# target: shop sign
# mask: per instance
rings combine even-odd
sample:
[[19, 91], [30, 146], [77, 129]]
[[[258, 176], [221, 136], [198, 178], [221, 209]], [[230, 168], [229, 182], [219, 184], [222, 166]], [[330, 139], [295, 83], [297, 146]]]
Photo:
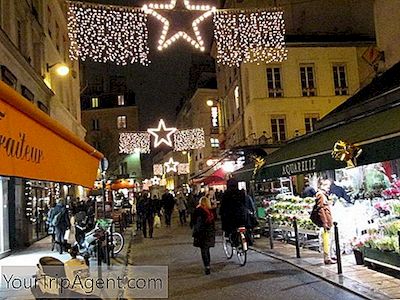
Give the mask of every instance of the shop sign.
[[212, 127], [219, 127], [218, 116], [218, 107], [214, 106], [212, 107], [211, 108], [211, 115]]
[[312, 172], [316, 170], [316, 165], [317, 161], [314, 157], [313, 159], [305, 160], [297, 162], [286, 164], [282, 166], [282, 175], [285, 176], [290, 176], [294, 174]]

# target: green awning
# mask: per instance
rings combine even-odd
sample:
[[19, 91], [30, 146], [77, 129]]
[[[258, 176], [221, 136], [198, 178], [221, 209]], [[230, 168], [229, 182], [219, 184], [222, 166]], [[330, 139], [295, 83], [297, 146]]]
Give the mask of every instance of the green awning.
[[332, 170], [345, 167], [345, 163], [336, 161], [331, 156], [331, 152], [336, 141], [343, 140], [361, 147], [364, 150], [356, 162], [360, 165], [400, 158], [400, 106], [370, 115], [358, 118], [344, 124], [315, 132], [289, 142], [288, 144], [266, 157], [266, 165], [259, 173], [257, 179], [269, 179], [298, 174], [310, 173], [315, 171]]
[[232, 173], [232, 177], [236, 179], [238, 181], [243, 181], [248, 182], [252, 180], [253, 180], [254, 164], [254, 162], [250, 162], [246, 164], [241, 168], [242, 169], [237, 170]]

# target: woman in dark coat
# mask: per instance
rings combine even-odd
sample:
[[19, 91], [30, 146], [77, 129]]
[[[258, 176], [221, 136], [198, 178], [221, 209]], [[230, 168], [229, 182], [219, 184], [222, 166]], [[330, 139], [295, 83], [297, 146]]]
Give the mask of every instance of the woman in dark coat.
[[210, 247], [214, 247], [215, 243], [215, 221], [214, 216], [211, 210], [211, 204], [210, 200], [206, 197], [202, 197], [199, 202], [199, 204], [194, 211], [192, 220], [191, 221], [191, 225], [193, 229], [193, 236], [194, 240], [193, 245], [201, 249], [201, 254], [203, 262], [205, 269], [205, 274], [208, 275], [210, 274]]

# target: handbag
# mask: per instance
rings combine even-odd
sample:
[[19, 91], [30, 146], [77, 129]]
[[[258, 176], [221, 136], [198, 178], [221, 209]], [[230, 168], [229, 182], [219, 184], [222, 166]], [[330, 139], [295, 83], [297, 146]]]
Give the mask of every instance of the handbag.
[[313, 223], [319, 227], [323, 227], [323, 223], [320, 217], [319, 212], [320, 208], [316, 203], [313, 207], [312, 212], [311, 210], [310, 218]]
[[161, 226], [161, 221], [159, 216], [157, 214], [154, 218], [154, 227], [156, 228], [160, 228]]

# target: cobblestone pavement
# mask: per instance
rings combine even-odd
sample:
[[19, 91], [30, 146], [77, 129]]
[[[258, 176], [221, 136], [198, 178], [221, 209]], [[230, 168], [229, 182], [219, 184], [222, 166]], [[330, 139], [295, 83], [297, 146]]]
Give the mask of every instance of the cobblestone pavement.
[[245, 267], [240, 267], [235, 257], [228, 261], [224, 255], [220, 236], [217, 237], [217, 244], [211, 251], [212, 260], [211, 275], [204, 275], [199, 249], [192, 246], [191, 232], [188, 226], [181, 226], [175, 222], [171, 228], [163, 227], [155, 230], [154, 239], [144, 238], [139, 231], [134, 238], [127, 257], [129, 265], [149, 265], [168, 266], [169, 272], [169, 299], [176, 299], [258, 299], [363, 299], [355, 295], [282, 261], [275, 259], [254, 251], [249, 251], [248, 262]]

